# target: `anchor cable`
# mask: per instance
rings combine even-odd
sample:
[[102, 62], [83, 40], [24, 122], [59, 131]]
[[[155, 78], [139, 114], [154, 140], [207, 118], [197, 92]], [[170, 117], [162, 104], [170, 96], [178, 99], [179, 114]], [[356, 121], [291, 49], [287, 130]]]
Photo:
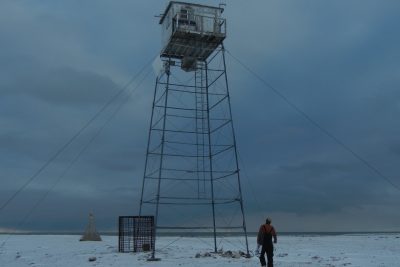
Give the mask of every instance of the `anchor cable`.
[[0, 213], [28, 186], [53, 162], [58, 158], [58, 156], [64, 152], [93, 122], [124, 92], [126, 91], [129, 86], [133, 83], [154, 60], [153, 56], [150, 61], [140, 69], [140, 71], [136, 74], [116, 93], [86, 122], [83, 127], [82, 127], [65, 143], [32, 175], [29, 178], [25, 183], [21, 186], [1, 205], [0, 209]]
[[340, 146], [345, 150], [351, 154], [359, 161], [379, 177], [385, 181], [394, 188], [400, 191], [400, 187], [369, 162], [356, 152], [353, 149], [338, 138], [322, 126], [298, 106], [276, 88], [273, 86], [239, 59], [232, 54], [229, 50], [225, 50], [231, 57], [235, 61], [256, 78], [264, 85], [271, 90], [285, 102], [293, 109], [314, 126]]
[[[118, 107], [114, 110], [112, 114], [97, 131], [87, 143], [83, 147], [74, 158], [63, 171], [49, 189], [43, 194], [41, 198], [39, 198], [33, 206], [18, 224], [15, 228], [18, 229], [26, 223], [29, 218], [33, 213], [47, 197], [52, 190], [56, 187], [61, 180], [78, 160], [89, 147], [93, 142], [101, 133], [121, 109], [127, 102], [130, 98], [133, 93], [136, 92], [143, 82], [148, 76], [151, 70], [146, 73], [144, 77], [129, 93], [125, 101], [120, 103]], [[0, 249], [4, 247], [4, 246], [8, 241], [11, 236], [10, 234], [3, 242], [0, 246]]]

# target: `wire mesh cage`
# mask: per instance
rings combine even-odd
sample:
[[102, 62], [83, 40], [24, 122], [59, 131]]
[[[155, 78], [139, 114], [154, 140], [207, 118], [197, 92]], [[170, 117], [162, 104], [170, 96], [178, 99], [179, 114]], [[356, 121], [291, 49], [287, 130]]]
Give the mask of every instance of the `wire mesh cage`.
[[154, 216], [119, 216], [119, 252], [137, 252], [150, 251], [154, 249], [155, 242], [154, 221]]

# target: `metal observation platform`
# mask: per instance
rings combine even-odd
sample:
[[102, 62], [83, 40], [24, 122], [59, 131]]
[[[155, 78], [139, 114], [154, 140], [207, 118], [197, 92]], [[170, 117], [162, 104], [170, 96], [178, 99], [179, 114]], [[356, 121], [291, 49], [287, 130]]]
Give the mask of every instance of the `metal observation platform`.
[[[160, 53], [161, 67], [156, 79], [151, 114], [140, 203], [139, 217], [154, 216], [154, 231], [150, 231], [155, 237], [161, 232], [182, 232], [210, 234], [214, 237], [214, 252], [229, 244], [224, 244], [223, 234], [237, 234], [243, 237], [243, 251], [249, 255], [246, 225], [243, 202], [235, 134], [232, 117], [228, 80], [223, 42], [226, 37], [226, 20], [222, 16], [224, 9], [220, 6], [216, 7], [176, 1], [170, 1], [159, 21], [162, 29], [162, 44]], [[152, 255], [151, 260], [155, 260], [156, 241], [154, 247], [151, 243]]]
[[190, 4], [182, 2], [174, 1], [170, 2], [161, 18], [159, 23], [162, 27], [162, 46], [161, 57], [165, 57], [183, 59], [187, 58], [189, 59], [203, 61], [207, 59], [223, 41], [226, 36], [226, 21], [222, 16], [223, 8], [219, 7], [214, 7], [196, 4]]

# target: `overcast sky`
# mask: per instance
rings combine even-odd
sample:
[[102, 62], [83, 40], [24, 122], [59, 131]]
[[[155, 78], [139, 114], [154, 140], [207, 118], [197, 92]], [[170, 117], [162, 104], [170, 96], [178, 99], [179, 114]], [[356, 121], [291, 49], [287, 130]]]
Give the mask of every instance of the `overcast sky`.
[[[162, 13], [168, 1], [129, 0], [111, 1], [61, 1], [47, 0], [37, 1], [1, 0], [0, 8], [0, 204], [4, 203], [107, 103], [128, 80], [159, 53], [161, 44], [160, 25], [154, 16]], [[230, 52], [258, 74], [323, 128], [377, 169], [394, 184], [400, 187], [400, 125], [398, 121], [400, 113], [400, 3], [394, 0], [376, 1], [321, 1], [317, 0], [297, 1], [237, 1], [228, 1], [224, 15], [227, 19], [228, 33], [225, 45]], [[228, 55], [227, 59], [234, 120], [240, 157], [245, 205], [249, 231], [256, 231], [267, 215], [271, 217], [279, 231], [379, 231], [400, 230], [400, 191], [374, 172], [330, 137], [308, 121]], [[124, 95], [115, 100], [90, 126], [0, 213], [0, 229], [67, 231], [84, 229], [88, 212], [94, 212], [99, 230], [115, 230], [118, 215], [137, 215], [155, 76], [151, 72], [129, 99]], [[122, 107], [66, 173], [64, 171], [122, 103]], [[54, 185], [45, 200], [29, 215], [36, 202]], [[219, 1], [202, 1], [202, 3], [218, 5]]]

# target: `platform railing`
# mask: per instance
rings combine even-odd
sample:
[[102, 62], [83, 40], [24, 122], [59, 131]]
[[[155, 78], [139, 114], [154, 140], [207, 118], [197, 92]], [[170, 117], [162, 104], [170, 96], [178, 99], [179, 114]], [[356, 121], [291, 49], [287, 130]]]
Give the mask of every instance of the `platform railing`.
[[188, 15], [179, 13], [174, 16], [172, 26], [173, 24], [172, 33], [173, 35], [177, 31], [186, 31], [195, 32], [200, 34], [215, 35], [226, 35], [226, 21], [224, 18], [220, 18], [208, 16], [196, 15]]

